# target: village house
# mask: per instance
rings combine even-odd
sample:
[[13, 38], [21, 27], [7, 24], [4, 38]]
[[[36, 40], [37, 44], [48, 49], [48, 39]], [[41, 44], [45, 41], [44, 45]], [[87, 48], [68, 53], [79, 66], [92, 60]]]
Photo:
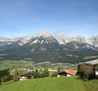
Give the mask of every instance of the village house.
[[19, 71], [19, 70], [31, 72], [33, 69], [30, 65], [30, 67], [28, 66], [22, 66], [14, 68]]
[[90, 61], [84, 63], [86, 64], [89, 64], [94, 66], [95, 68], [95, 74], [98, 78], [98, 59], [94, 60]]
[[67, 76], [68, 77], [76, 75], [77, 71], [75, 70], [66, 70]]
[[29, 79], [28, 78], [24, 76], [23, 76], [19, 78], [20, 81], [25, 80]]
[[77, 71], [75, 70], [64, 70], [66, 71], [59, 72], [57, 77], [61, 77], [64, 76], [68, 77], [76, 75]]
[[34, 74], [30, 72], [22, 75], [21, 75], [19, 79], [20, 81], [29, 79], [33, 78], [31, 77], [35, 75]]

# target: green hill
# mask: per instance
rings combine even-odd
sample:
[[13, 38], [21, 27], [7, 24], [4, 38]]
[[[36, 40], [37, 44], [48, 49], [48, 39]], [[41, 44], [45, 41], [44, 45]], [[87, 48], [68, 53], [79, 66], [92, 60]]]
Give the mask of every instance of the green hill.
[[75, 77], [71, 77], [67, 78], [68, 77], [63, 77], [61, 78], [47, 78], [35, 79], [23, 81], [14, 82], [13, 84], [13, 82], [8, 84], [9, 83], [5, 84], [2, 84], [0, 87], [0, 91], [97, 91], [98, 87], [97, 85], [98, 83], [97, 79], [96, 81], [90, 81], [88, 82], [80, 80]]

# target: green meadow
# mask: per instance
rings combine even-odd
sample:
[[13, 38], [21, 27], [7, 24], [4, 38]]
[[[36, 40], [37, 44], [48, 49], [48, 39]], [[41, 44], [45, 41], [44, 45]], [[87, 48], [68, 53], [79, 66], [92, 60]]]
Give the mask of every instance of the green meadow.
[[14, 66], [18, 66], [16, 67], [23, 66], [29, 66], [27, 65], [32, 66], [33, 62], [31, 61], [19, 60], [6, 60], [4, 61], [0, 61], [0, 66], [3, 67], [10, 68]]
[[22, 81], [14, 82], [10, 82], [6, 84], [7, 83], [2, 84], [0, 87], [0, 91], [98, 91], [98, 80], [86, 81], [81, 80], [76, 77], [68, 77], [70, 78], [64, 77], [60, 77], [62, 78], [44, 78], [34, 79]]

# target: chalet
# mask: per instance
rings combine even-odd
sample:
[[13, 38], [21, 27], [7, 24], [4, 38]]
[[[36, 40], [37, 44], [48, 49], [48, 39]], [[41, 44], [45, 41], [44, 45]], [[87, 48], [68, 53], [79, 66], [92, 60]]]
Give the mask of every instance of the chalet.
[[98, 59], [94, 60], [82, 63], [78, 65], [78, 69], [76, 70], [78, 70], [77, 74], [83, 79], [87, 79], [90, 80], [96, 78], [98, 78]]
[[84, 63], [86, 64], [90, 64], [95, 66], [98, 65], [98, 59], [94, 60], [90, 61]]
[[87, 64], [92, 65], [95, 67], [95, 75], [98, 76], [98, 59], [97, 59], [95, 60], [94, 60], [86, 62], [85, 61], [86, 66]]
[[66, 71], [59, 72], [57, 77], [66, 76], [68, 77], [76, 75], [77, 71], [75, 70], [64, 70]]
[[23, 76], [19, 78], [21, 80], [19, 81], [25, 80], [29, 79], [28, 78], [24, 76]]
[[58, 77], [67, 76], [67, 73], [64, 71], [60, 72], [59, 72], [57, 76]]
[[20, 80], [24, 80], [31, 79], [34, 74], [30, 72], [25, 74], [24, 74], [20, 76]]
[[67, 76], [68, 77], [76, 75], [77, 71], [75, 70], [66, 70]]

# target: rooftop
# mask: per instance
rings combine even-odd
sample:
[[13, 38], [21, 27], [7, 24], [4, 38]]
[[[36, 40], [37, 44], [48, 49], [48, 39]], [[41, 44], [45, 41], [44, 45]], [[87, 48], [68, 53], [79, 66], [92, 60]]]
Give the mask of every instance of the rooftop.
[[89, 64], [95, 65], [98, 64], [98, 59], [94, 60], [90, 61], [84, 63]]
[[66, 73], [72, 75], [76, 75], [77, 71], [75, 70], [66, 70]]

